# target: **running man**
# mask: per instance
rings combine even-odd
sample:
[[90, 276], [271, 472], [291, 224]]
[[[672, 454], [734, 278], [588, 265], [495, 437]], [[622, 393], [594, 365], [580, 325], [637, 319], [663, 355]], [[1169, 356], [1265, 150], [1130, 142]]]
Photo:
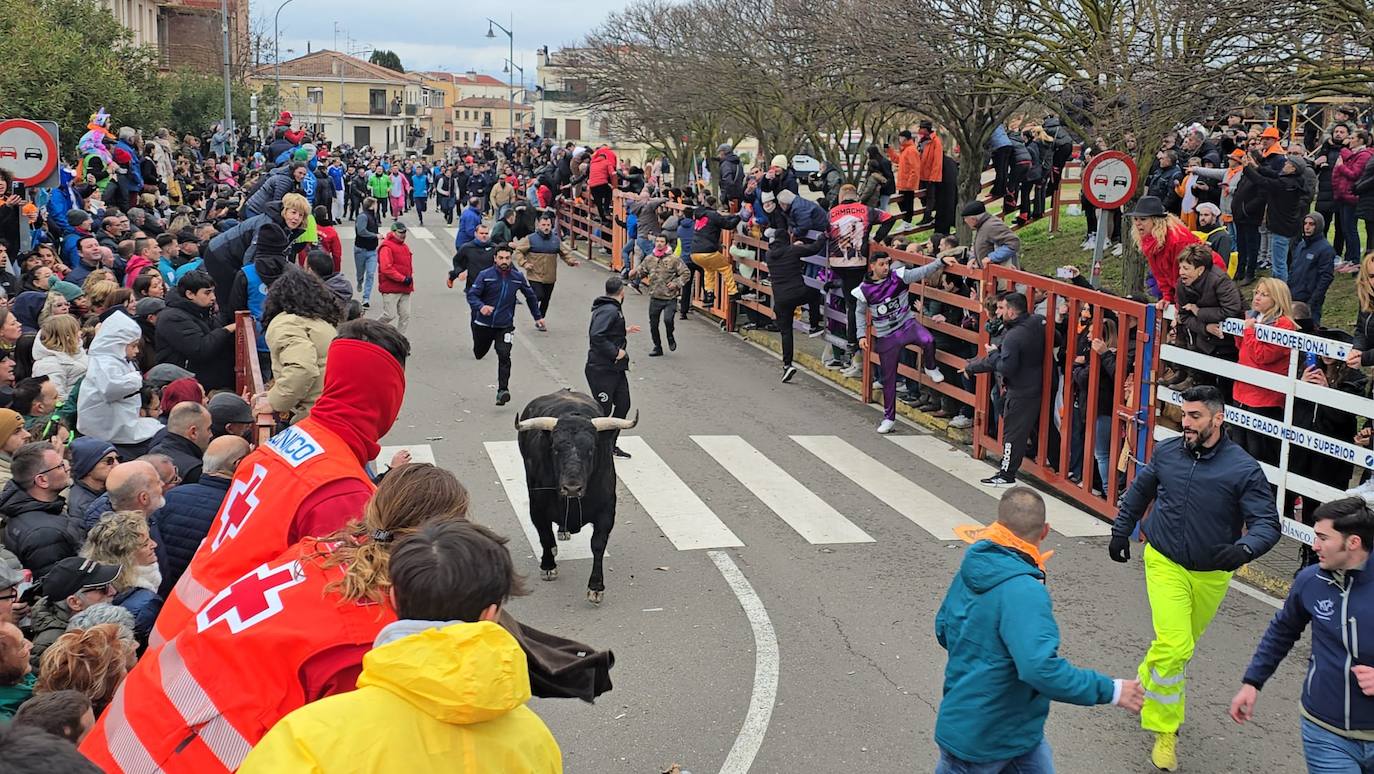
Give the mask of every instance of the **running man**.
[[480, 361], [494, 345], [498, 360], [498, 378], [496, 405], [504, 405], [510, 400], [509, 383], [511, 368], [511, 353], [515, 331], [514, 320], [519, 294], [524, 294], [538, 330], [547, 331], [537, 295], [523, 274], [513, 266], [513, 252], [508, 244], [495, 247], [493, 265], [481, 271], [466, 292], [472, 312], [471, 328], [473, 338], [474, 356]]

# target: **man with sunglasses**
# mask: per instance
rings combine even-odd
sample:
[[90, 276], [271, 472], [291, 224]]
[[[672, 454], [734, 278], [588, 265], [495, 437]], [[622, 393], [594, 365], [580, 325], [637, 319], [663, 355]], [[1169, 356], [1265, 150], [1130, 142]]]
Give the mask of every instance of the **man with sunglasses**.
[[66, 632], [68, 623], [73, 615], [98, 604], [111, 602], [116, 593], [113, 583], [120, 571], [120, 566], [103, 564], [75, 556], [62, 559], [41, 579], [39, 586], [40, 597], [31, 613], [33, 646], [31, 660], [36, 669], [44, 651]]
[[106, 441], [92, 436], [83, 436], [71, 442], [72, 476], [75, 480], [66, 494], [68, 515], [79, 520], [83, 518], [89, 506], [106, 491], [106, 481], [112, 469], [119, 461], [113, 445]]
[[37, 578], [45, 575], [59, 560], [76, 555], [84, 540], [84, 532], [79, 521], [67, 517], [65, 500], [60, 493], [72, 483], [70, 465], [49, 441], [25, 444], [14, 453], [11, 468], [13, 478], [0, 493], [0, 514], [7, 520], [4, 543]]

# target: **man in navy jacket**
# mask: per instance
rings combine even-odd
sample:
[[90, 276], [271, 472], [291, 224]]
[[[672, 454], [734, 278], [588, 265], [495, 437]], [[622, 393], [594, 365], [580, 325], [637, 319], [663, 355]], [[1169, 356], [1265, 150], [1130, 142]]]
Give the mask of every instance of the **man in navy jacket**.
[[1314, 512], [1315, 550], [1319, 562], [1298, 572], [1285, 602], [1265, 632], [1244, 675], [1242, 687], [1231, 703], [1230, 716], [1239, 724], [1251, 719], [1258, 694], [1308, 626], [1312, 629], [1311, 653], [1301, 695], [1301, 733], [1306, 760], [1311, 771], [1367, 771], [1374, 762], [1368, 752], [1374, 736], [1374, 668], [1359, 656], [1359, 632], [1369, 623], [1366, 640], [1374, 643], [1374, 578], [1370, 578], [1370, 546], [1374, 539], [1374, 515], [1363, 498], [1353, 497], [1325, 503]]
[[203, 455], [201, 473], [197, 482], [174, 487], [165, 494], [165, 503], [158, 514], [163, 543], [167, 554], [168, 566], [163, 588], [170, 589], [184, 572], [206, 534], [227, 493], [237, 465], [251, 450], [247, 441], [239, 436], [225, 435], [212, 440]]
[[524, 274], [514, 267], [512, 260], [513, 249], [507, 244], [495, 247], [493, 265], [482, 270], [467, 289], [467, 298], [472, 311], [471, 325], [475, 358], [481, 360], [494, 344], [498, 358], [498, 379], [496, 405], [503, 405], [510, 400], [509, 382], [514, 331], [514, 318], [519, 295], [524, 294], [539, 331], [547, 330], [536, 294]]

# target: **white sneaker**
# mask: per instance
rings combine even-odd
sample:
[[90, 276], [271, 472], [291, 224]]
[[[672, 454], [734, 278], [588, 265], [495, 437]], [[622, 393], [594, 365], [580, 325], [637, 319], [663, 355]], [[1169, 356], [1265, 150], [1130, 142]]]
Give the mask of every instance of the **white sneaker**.
[[895, 429], [895, 420], [884, 418], [877, 427], [877, 432], [880, 434], [889, 434]]
[[1123, 247], [1122, 243], [1118, 242], [1112, 246], [1111, 252], [1115, 256], [1121, 256], [1123, 252]]
[[850, 377], [855, 377], [860, 375], [862, 368], [861, 364], [854, 362], [848, 366], [843, 368], [840, 372], [843, 376]]
[[928, 368], [923, 369], [926, 376], [934, 383], [942, 383], [945, 379], [942, 372], [937, 368]]
[[1080, 246], [1083, 251], [1090, 251], [1094, 249], [1096, 239], [1095, 235], [1088, 235]]
[[957, 415], [949, 421], [949, 426], [955, 428], [969, 428], [972, 424], [972, 420], [970, 417], [963, 415]]

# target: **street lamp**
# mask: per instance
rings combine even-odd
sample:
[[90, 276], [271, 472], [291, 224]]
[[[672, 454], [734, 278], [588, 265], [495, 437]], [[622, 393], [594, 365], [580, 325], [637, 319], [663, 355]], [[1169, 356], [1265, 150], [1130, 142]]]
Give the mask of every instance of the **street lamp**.
[[[503, 72], [513, 75], [512, 68], [520, 73], [522, 82], [521, 92], [525, 92], [525, 76], [523, 68], [512, 61], [508, 59], [503, 67]], [[515, 133], [515, 128], [513, 122], [511, 129], [513, 136]], [[514, 101], [513, 96], [514, 92], [512, 92], [512, 104]]]
[[280, 113], [281, 100], [280, 91], [281, 87], [280, 58], [279, 17], [281, 12], [292, 0], [284, 0], [278, 7], [274, 16], [274, 74], [277, 108]]
[[[493, 27], [498, 28], [508, 36], [510, 43], [510, 54], [508, 60], [513, 60], [513, 32], [506, 27], [496, 22], [488, 17], [489, 27], [485, 37], [490, 38], [495, 38]], [[511, 136], [514, 136], [514, 100], [513, 71], [507, 70], [510, 74], [508, 79], [509, 97], [508, 109], [509, 117], [509, 124]]]
[[227, 0], [221, 0], [221, 16], [224, 74], [224, 122], [223, 131], [234, 132], [232, 112], [231, 71], [228, 10]]

